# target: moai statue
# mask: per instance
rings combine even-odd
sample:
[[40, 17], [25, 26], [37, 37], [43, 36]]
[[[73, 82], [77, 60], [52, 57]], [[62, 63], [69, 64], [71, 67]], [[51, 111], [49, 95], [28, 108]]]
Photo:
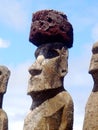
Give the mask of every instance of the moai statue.
[[35, 52], [35, 53], [36, 60], [29, 69], [29, 72], [31, 76], [28, 83], [28, 87], [27, 94], [31, 96], [32, 100], [32, 104], [29, 112], [24, 121], [24, 130], [72, 130], [73, 128], [73, 102], [71, 97], [69, 93], [64, 88], [64, 77], [67, 73], [68, 69], [68, 48], [72, 47], [73, 39], [73, 30], [72, 25], [68, 22], [67, 17], [65, 14], [52, 10], [43, 10], [35, 13], [33, 16], [31, 27], [30, 36], [30, 41], [35, 45], [38, 47]]
[[98, 130], [98, 42], [94, 44], [92, 50], [92, 54], [93, 52], [90, 65], [89, 69], [89, 73], [91, 74], [94, 81], [94, 85], [91, 93], [88, 99], [85, 110], [85, 115], [83, 127], [83, 130]]
[[8, 118], [6, 113], [3, 109], [2, 107], [3, 103], [3, 97], [6, 92], [7, 88], [8, 81], [10, 76], [10, 71], [7, 67], [3, 66], [0, 66], [0, 130], [8, 130]]

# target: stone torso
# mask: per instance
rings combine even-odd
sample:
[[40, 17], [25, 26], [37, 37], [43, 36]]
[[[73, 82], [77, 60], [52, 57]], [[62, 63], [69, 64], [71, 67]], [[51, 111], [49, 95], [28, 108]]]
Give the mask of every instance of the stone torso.
[[72, 130], [72, 125], [70, 124], [73, 124], [73, 103], [71, 98], [69, 94], [67, 93], [69, 92], [64, 91], [58, 94], [54, 97], [49, 99], [44, 102], [38, 107], [37, 107], [28, 114], [25, 120], [24, 126], [24, 130]]
[[6, 112], [2, 109], [0, 109], [0, 130], [8, 130], [8, 118]]
[[98, 130], [98, 42], [97, 42], [93, 45], [92, 50], [92, 56], [89, 69], [89, 73], [91, 74], [94, 82], [93, 88], [88, 100], [87, 105], [86, 103], [85, 115], [83, 127], [83, 130]]
[[83, 130], [98, 130], [98, 92], [92, 92], [88, 100], [85, 111], [85, 117], [84, 121], [85, 123], [83, 127]]

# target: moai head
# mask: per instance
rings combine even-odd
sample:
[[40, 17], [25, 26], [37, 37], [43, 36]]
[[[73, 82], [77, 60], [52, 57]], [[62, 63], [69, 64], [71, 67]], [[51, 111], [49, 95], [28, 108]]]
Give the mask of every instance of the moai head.
[[[92, 76], [94, 80], [94, 85], [95, 83], [94, 89], [95, 89], [98, 89], [98, 87], [97, 88], [95, 87], [98, 86], [98, 47], [98, 42], [97, 42], [93, 45], [92, 50], [92, 54], [93, 52], [90, 65], [89, 70], [89, 72]], [[95, 91], [97, 90], [93, 90]]]
[[35, 53], [36, 59], [36, 60], [33, 65], [29, 68], [29, 71], [31, 75], [31, 77], [29, 81], [28, 92], [28, 94], [34, 91], [34, 92], [39, 91], [50, 89], [52, 89], [57, 88], [63, 86], [63, 79], [66, 74], [68, 70], [68, 61], [67, 63], [68, 57], [68, 49], [65, 47], [60, 43], [56, 43], [52, 44], [51, 43], [49, 44], [43, 45], [38, 48]]
[[6, 67], [4, 66], [0, 66], [0, 94], [4, 94], [6, 92], [7, 88], [7, 86], [10, 74], [10, 70]]
[[67, 62], [68, 58], [68, 48], [71, 48], [73, 44], [73, 29], [71, 24], [69, 23], [66, 15], [60, 12], [53, 10], [42, 10], [33, 14], [32, 22], [30, 32], [29, 41], [31, 42], [38, 47], [38, 48], [35, 53], [36, 59], [35, 63], [30, 67], [29, 71], [31, 75], [31, 77], [29, 81], [28, 90], [28, 94], [32, 93], [33, 92], [43, 91], [44, 90], [57, 88], [63, 86], [63, 79], [67, 72], [68, 68]]

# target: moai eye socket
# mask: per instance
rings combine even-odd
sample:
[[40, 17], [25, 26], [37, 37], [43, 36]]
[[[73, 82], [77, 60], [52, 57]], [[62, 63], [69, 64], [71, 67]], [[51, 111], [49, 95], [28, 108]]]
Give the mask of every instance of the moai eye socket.
[[50, 51], [49, 49], [46, 55], [46, 58], [53, 58], [59, 56], [59, 54], [56, 50], [52, 49]]
[[39, 55], [43, 55], [45, 58], [50, 58], [48, 59], [53, 58], [59, 56], [59, 53], [54, 49], [52, 49], [47, 47], [45, 48], [38, 49], [35, 51], [35, 55], [36, 59]]

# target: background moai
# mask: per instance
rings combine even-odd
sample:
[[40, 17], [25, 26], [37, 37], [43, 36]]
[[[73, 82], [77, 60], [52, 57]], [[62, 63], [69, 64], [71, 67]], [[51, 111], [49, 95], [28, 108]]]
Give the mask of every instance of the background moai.
[[92, 52], [93, 53], [92, 56], [91, 61], [89, 69], [89, 73], [91, 74], [94, 81], [94, 85], [91, 93], [88, 99], [85, 110], [85, 115], [83, 127], [83, 130], [98, 130], [98, 42], [97, 42], [93, 45]]
[[4, 66], [0, 66], [0, 130], [8, 130], [8, 118], [6, 113], [3, 109], [2, 107], [3, 105], [3, 97], [6, 92], [7, 88], [8, 81], [10, 76], [10, 70], [6, 67]]
[[69, 93], [64, 88], [64, 76], [67, 74], [68, 70], [68, 48], [72, 47], [73, 41], [73, 30], [72, 25], [68, 22], [67, 17], [65, 14], [52, 10], [43, 10], [37, 12], [33, 15], [30, 34], [29, 40], [35, 45], [38, 47], [35, 53], [36, 60], [29, 69], [29, 72], [31, 76], [28, 83], [28, 87], [27, 94], [31, 96], [32, 100], [32, 104], [29, 112], [24, 121], [24, 130], [72, 130], [73, 128], [73, 102], [71, 97]]

